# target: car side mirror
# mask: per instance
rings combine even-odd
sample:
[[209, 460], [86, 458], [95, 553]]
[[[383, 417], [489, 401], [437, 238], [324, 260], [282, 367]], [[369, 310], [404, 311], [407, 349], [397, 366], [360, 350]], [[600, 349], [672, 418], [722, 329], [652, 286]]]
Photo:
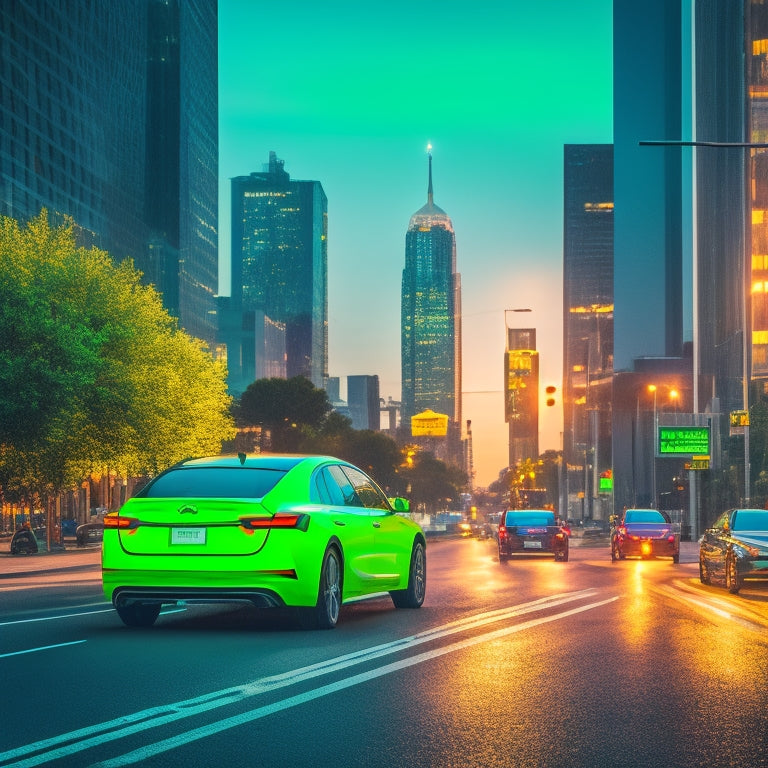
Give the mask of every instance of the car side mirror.
[[409, 512], [410, 506], [409, 501], [406, 499], [401, 497], [389, 498], [389, 500], [391, 505], [395, 512], [404, 513]]

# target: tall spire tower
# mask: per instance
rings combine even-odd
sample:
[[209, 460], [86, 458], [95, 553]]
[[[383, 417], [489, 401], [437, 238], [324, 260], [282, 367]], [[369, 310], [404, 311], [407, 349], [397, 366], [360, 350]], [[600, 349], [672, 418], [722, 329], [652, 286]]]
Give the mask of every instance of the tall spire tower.
[[456, 271], [456, 249], [454, 229], [450, 217], [434, 203], [432, 168], [432, 146], [428, 145], [428, 180], [427, 203], [411, 217], [406, 236], [405, 263], [402, 280], [401, 331], [402, 391], [402, 415], [404, 423], [409, 423], [410, 418], [427, 409], [446, 415], [456, 425], [461, 425], [461, 325], [460, 276]]

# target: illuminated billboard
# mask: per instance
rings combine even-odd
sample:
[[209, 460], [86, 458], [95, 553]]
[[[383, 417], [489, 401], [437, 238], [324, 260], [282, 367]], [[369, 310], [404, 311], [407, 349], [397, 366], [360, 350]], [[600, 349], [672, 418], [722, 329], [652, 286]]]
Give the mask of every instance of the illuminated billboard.
[[411, 433], [413, 437], [429, 436], [434, 437], [446, 437], [448, 429], [449, 416], [444, 414], [440, 414], [428, 409], [420, 413], [411, 417]]
[[681, 456], [710, 455], [710, 426], [664, 426], [658, 425], [657, 456]]

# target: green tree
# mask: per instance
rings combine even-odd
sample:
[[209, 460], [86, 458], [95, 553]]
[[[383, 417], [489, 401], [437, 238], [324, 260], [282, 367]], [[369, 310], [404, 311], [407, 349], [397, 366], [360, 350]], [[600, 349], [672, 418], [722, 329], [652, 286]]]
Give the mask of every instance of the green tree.
[[73, 221], [51, 228], [45, 210], [23, 227], [10, 218], [0, 218], [0, 285], [12, 298], [0, 312], [0, 353], [10, 364], [0, 371], [1, 473], [4, 488], [32, 484], [53, 493], [78, 483], [91, 472], [109, 467], [126, 475], [154, 473], [187, 456], [219, 452], [223, 440], [235, 435], [222, 365], [213, 361], [202, 343], [183, 333], [164, 309], [155, 289], [140, 285], [140, 274], [128, 260], [116, 266], [106, 252], [76, 246]]
[[412, 467], [402, 469], [401, 474], [404, 482], [410, 487], [410, 491], [406, 490], [406, 495], [410, 498], [413, 510], [419, 505], [423, 506], [427, 512], [434, 513], [458, 500], [461, 490], [467, 483], [467, 476], [463, 471], [436, 458], [433, 454], [426, 452], [420, 452], [415, 455]]
[[328, 414], [331, 410], [331, 405], [324, 390], [316, 388], [306, 377], [296, 376], [288, 379], [272, 378], [255, 380], [242, 395], [238, 410], [238, 418], [245, 425], [260, 425], [269, 431], [272, 451], [297, 452], [307, 438], [316, 434], [322, 427]]

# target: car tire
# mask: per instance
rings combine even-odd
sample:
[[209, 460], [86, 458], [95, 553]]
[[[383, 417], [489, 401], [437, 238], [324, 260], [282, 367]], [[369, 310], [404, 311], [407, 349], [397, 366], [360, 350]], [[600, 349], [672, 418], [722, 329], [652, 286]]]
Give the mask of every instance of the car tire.
[[711, 582], [711, 578], [707, 568], [705, 564], [701, 558], [699, 560], [699, 576], [701, 584], [709, 585]]
[[413, 609], [420, 608], [424, 602], [426, 590], [426, 552], [423, 542], [415, 541], [410, 558], [408, 587], [404, 590], [391, 591], [390, 595], [396, 608], [401, 609]]
[[509, 555], [505, 554], [503, 554], [500, 549], [499, 551], [499, 555], [498, 555], [500, 564], [501, 563], [508, 562], [510, 557]]
[[149, 627], [153, 625], [160, 613], [161, 605], [152, 603], [132, 603], [124, 605], [115, 605], [118, 614], [125, 625], [129, 627]]
[[679, 552], [672, 555], [674, 556], [672, 557], [674, 565], [675, 564], [679, 564], [679, 558], [680, 560]]
[[620, 560], [624, 557], [619, 548], [617, 544], [614, 541], [611, 546], [611, 558], [613, 562]]
[[725, 585], [727, 590], [732, 594], [737, 594], [741, 588], [742, 582], [737, 570], [735, 557], [732, 554], [727, 556], [725, 570]]
[[556, 562], [568, 562], [569, 557], [569, 553], [567, 549], [556, 553], [554, 558]]
[[330, 546], [325, 552], [321, 567], [317, 601], [314, 607], [302, 608], [299, 611], [301, 627], [305, 629], [333, 629], [338, 621], [342, 599], [342, 562], [338, 549], [334, 546]]

